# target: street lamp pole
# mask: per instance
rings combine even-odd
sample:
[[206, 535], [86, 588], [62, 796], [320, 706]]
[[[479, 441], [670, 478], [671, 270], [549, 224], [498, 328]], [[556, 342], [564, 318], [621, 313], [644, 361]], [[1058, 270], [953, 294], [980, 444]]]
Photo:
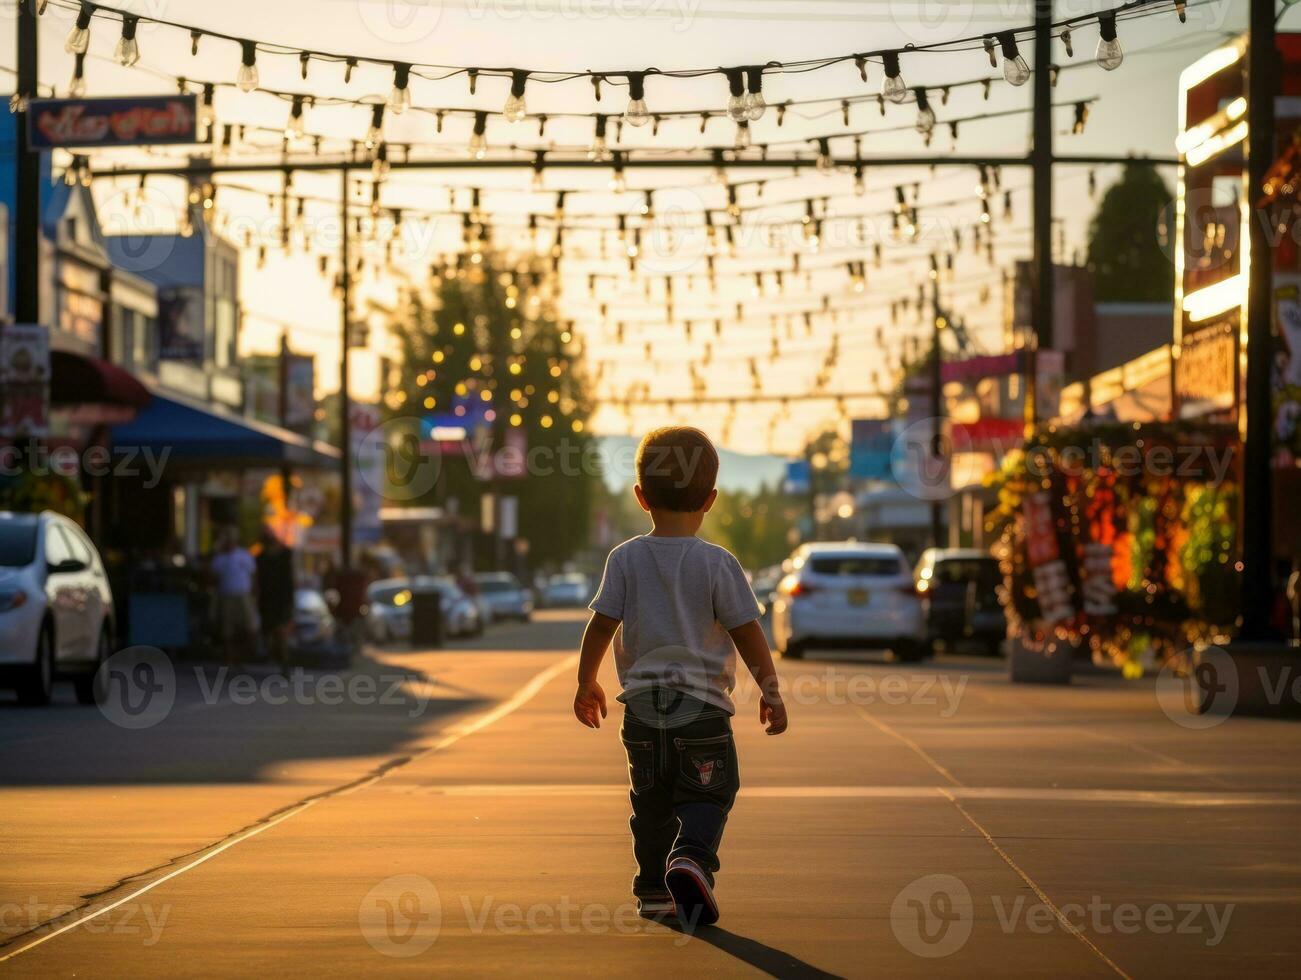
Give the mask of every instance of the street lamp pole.
[[15, 321], [21, 323], [40, 323], [40, 177], [41, 155], [30, 150], [27, 121], [28, 114], [27, 101], [38, 96], [38, 23], [34, 0], [24, 0], [19, 4], [16, 29], [17, 41], [16, 93], [20, 100], [20, 110], [15, 115], [16, 139], [16, 159], [15, 240], [13, 250], [15, 257]]
[[1032, 430], [1039, 420], [1040, 408], [1037, 404], [1037, 351], [1051, 349], [1054, 341], [1054, 276], [1052, 246], [1052, 224], [1053, 134], [1051, 74], [1053, 27], [1053, 0], [1036, 0], [1034, 7], [1035, 18], [1032, 127], [1033, 141], [1030, 156], [1033, 180], [1033, 234], [1032, 317], [1034, 342], [1026, 353], [1025, 376], [1026, 428]]
[[342, 268], [340, 272], [342, 337], [340, 360], [339, 397], [339, 417], [341, 438], [342, 460], [340, 475], [340, 543], [341, 569], [346, 574], [352, 570], [352, 543], [353, 521], [351, 437], [349, 367], [351, 340], [351, 285], [349, 215], [349, 170], [344, 166], [341, 171], [341, 204], [340, 209], [341, 231], [340, 259]]
[[1246, 364], [1242, 523], [1243, 528], [1241, 594], [1242, 622], [1239, 639], [1252, 642], [1272, 638], [1272, 527], [1271, 422], [1272, 272], [1273, 254], [1264, 213], [1256, 205], [1275, 152], [1275, 111], [1277, 64], [1275, 37], [1275, 5], [1273, 0], [1251, 0], [1248, 60], [1248, 84], [1247, 205], [1250, 252], [1246, 334]]
[[[931, 453], [934, 466], [942, 466], [944, 454], [943, 420], [945, 409], [942, 387], [942, 355], [941, 340], [946, 321], [942, 311], [940, 293], [940, 272], [938, 256], [931, 255], [932, 300], [932, 347], [930, 359], [931, 419]], [[931, 547], [939, 548], [943, 546], [943, 532], [944, 528], [943, 511], [945, 504], [944, 495], [939, 495], [930, 502]], [[951, 473], [944, 476], [951, 480]], [[951, 470], [952, 459], [948, 462]]]

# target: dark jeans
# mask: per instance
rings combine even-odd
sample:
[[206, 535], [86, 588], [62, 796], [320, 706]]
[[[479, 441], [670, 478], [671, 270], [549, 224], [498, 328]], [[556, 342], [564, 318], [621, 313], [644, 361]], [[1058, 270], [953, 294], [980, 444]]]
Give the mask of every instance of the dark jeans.
[[[682, 711], [682, 700], [688, 696], [662, 691], [640, 694], [625, 709], [621, 735], [629, 761], [632, 813], [630, 823], [638, 869], [633, 885], [635, 895], [663, 891], [666, 863], [679, 856], [694, 859], [711, 878], [720, 865], [717, 853], [726, 820], [739, 787], [739, 773], [729, 714], [700, 702], [697, 710]], [[662, 710], [668, 701], [675, 705], [672, 711]]]

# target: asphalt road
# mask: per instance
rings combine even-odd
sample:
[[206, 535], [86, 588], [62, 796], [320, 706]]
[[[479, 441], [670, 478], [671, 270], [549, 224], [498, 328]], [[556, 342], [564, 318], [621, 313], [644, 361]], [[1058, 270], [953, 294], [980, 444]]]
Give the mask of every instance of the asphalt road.
[[155, 669], [123, 676], [152, 694], [100, 709], [75, 706], [68, 690], [49, 710], [0, 705], [0, 970], [24, 976], [346, 975], [443, 971], [464, 975], [1132, 977], [1296, 976], [1301, 910], [1301, 727], [1239, 718], [1211, 726], [1160, 707], [1152, 684], [1088, 677], [1065, 689], [1009, 686], [998, 663], [971, 657], [905, 667], [862, 653], [781, 664], [792, 719], [789, 734], [771, 739], [760, 731], [753, 689], [744, 689], [736, 725], [743, 787], [723, 842], [719, 927], [687, 934], [636, 918], [631, 901], [625, 765], [617, 734], [617, 709], [600, 733], [581, 729], [569, 714], [578, 614], [544, 613], [534, 624], [494, 626], [485, 638], [437, 652], [382, 650], [345, 675], [304, 674], [285, 684], [267, 674]]

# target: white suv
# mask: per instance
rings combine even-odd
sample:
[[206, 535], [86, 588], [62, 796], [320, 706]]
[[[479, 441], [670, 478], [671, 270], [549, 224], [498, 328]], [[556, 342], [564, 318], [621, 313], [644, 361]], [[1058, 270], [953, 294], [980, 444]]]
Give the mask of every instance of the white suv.
[[823, 542], [801, 545], [784, 564], [787, 574], [778, 587], [773, 603], [772, 630], [775, 644], [783, 656], [799, 660], [811, 645], [889, 648], [900, 661], [921, 660], [927, 653], [921, 605], [910, 570], [900, 549], [896, 545], [847, 542]]
[[96, 668], [110, 655], [114, 609], [112, 596], [100, 555], [77, 524], [50, 511], [37, 514], [0, 511], [0, 683], [16, 688], [22, 704], [43, 705], [50, 701], [56, 676], [72, 676], [80, 703], [93, 703], [98, 695]]

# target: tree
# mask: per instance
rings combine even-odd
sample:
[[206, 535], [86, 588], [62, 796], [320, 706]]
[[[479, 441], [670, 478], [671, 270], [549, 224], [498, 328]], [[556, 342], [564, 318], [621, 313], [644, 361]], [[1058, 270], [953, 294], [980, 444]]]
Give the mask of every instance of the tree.
[[1173, 265], [1166, 245], [1173, 230], [1170, 224], [1171, 193], [1153, 164], [1134, 160], [1127, 164], [1120, 179], [1107, 190], [1091, 222], [1089, 235], [1088, 264], [1094, 275], [1095, 298], [1099, 301], [1171, 302], [1173, 297]]
[[[579, 347], [569, 330], [555, 320], [538, 270], [486, 254], [481, 261], [432, 280], [428, 296], [413, 295], [395, 329], [403, 351], [400, 384], [385, 395], [385, 415], [390, 419], [418, 416], [427, 427], [462, 422], [470, 432], [459, 453], [443, 454], [438, 479], [428, 493], [407, 503], [453, 505], [459, 513], [477, 519], [484, 493], [493, 492], [518, 499], [519, 538], [528, 543], [530, 561], [535, 567], [563, 563], [587, 544], [594, 484], [600, 477], [587, 426], [591, 406]], [[517, 459], [521, 449], [526, 472], [518, 477], [504, 475], [488, 461]], [[481, 565], [496, 564], [494, 549], [480, 548], [476, 557]]]

